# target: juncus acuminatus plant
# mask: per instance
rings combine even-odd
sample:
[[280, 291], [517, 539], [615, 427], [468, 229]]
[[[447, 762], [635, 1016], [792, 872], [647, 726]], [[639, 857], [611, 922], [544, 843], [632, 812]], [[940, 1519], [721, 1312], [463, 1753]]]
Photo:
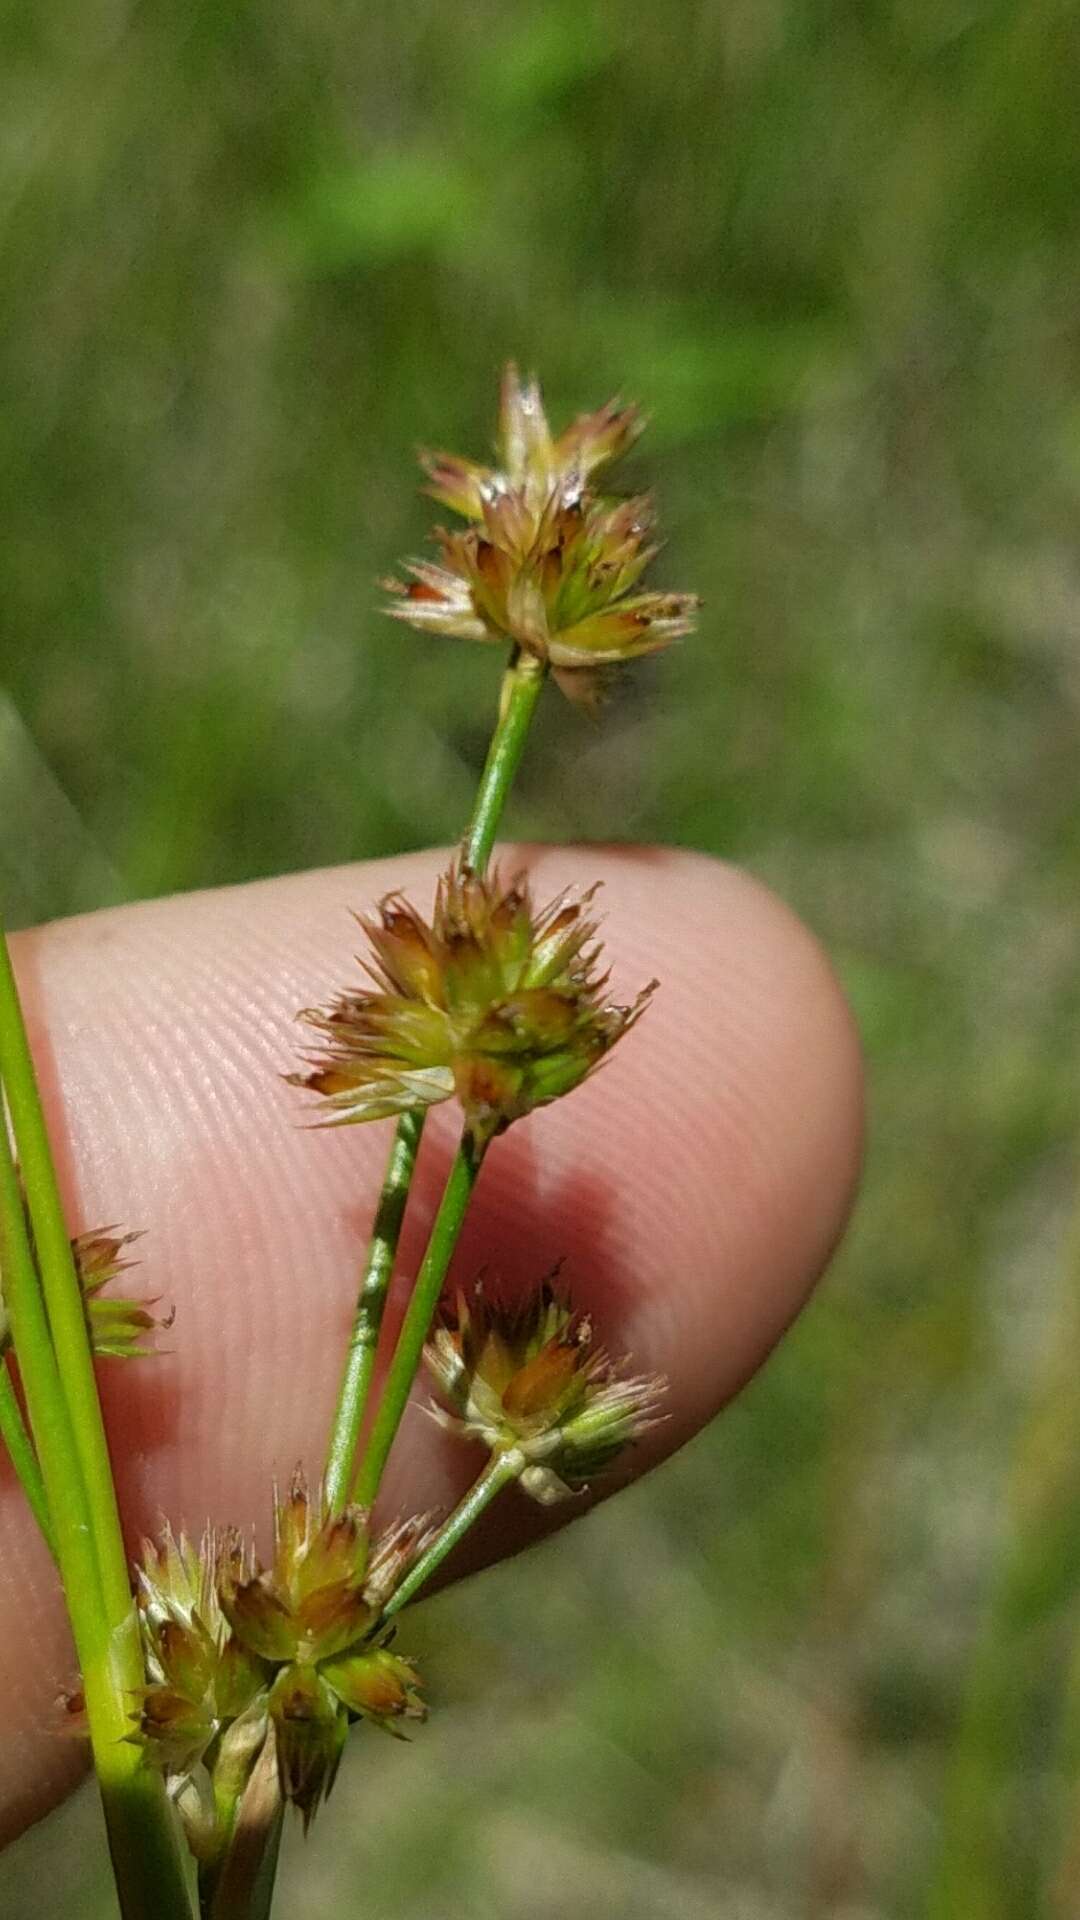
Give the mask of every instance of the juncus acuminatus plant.
[[[122, 1915], [135, 1916], [233, 1916], [253, 1920], [270, 1912], [281, 1823], [292, 1805], [306, 1831], [332, 1787], [349, 1729], [362, 1723], [400, 1737], [424, 1718], [422, 1681], [398, 1637], [402, 1614], [485, 1509], [500, 1496], [550, 1503], [578, 1499], [661, 1414], [662, 1384], [600, 1344], [560, 1277], [534, 1283], [535, 1248], [523, 1249], [522, 1285], [466, 1277], [443, 1303], [449, 1264], [482, 1166], [511, 1125], [575, 1091], [646, 1013], [653, 981], [624, 1006], [611, 998], [591, 885], [538, 904], [525, 878], [490, 865], [495, 834], [546, 679], [592, 709], [624, 663], [661, 649], [693, 626], [696, 599], [644, 584], [656, 547], [651, 502], [608, 494], [603, 472], [640, 434], [638, 411], [614, 401], [552, 435], [536, 383], [506, 369], [493, 466], [438, 452], [421, 457], [431, 495], [465, 524], [436, 530], [437, 560], [415, 559], [388, 586], [391, 615], [427, 633], [482, 642], [506, 654], [497, 717], [472, 816], [430, 907], [393, 893], [360, 919], [367, 951], [327, 1004], [302, 1010], [292, 1068], [297, 1122], [336, 1127], [393, 1121], [393, 1136], [362, 1274], [324, 1461], [273, 1492], [274, 1551], [264, 1564], [253, 1549], [249, 1514], [195, 1538], [167, 1523], [132, 1573], [124, 1556], [94, 1365], [154, 1351], [154, 1301], [113, 1296], [134, 1236], [112, 1227], [69, 1237], [6, 946], [0, 947], [0, 1073], [9, 1125], [0, 1128], [0, 1431], [56, 1562], [70, 1612]], [[371, 1514], [406, 1405], [423, 1367], [427, 1410], [478, 1459], [473, 1485], [454, 1511], [399, 1515], [378, 1529]], [[447, 1102], [459, 1111], [459, 1141], [396, 1339], [384, 1341], [383, 1313], [428, 1109]]]

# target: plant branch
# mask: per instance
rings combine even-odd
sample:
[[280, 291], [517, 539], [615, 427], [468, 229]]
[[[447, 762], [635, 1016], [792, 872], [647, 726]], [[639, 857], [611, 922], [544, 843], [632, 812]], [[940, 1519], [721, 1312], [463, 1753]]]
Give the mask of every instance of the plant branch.
[[0, 1434], [38, 1526], [52, 1555], [56, 1559], [56, 1550], [45, 1487], [37, 1457], [24, 1421], [7, 1361], [0, 1356]]
[[346, 1502], [372, 1376], [382, 1318], [424, 1122], [423, 1112], [411, 1112], [400, 1116], [375, 1217], [328, 1449], [324, 1477], [326, 1502], [331, 1510], [339, 1510]]
[[54, 1529], [62, 1577], [74, 1590], [69, 1612], [80, 1660], [97, 1656], [106, 1638], [98, 1572], [85, 1513], [85, 1493], [77, 1453], [58, 1374], [5, 1116], [0, 1115], [0, 1265], [4, 1274], [5, 1298], [45, 1495]]
[[452, 1165], [382, 1391], [377, 1413], [353, 1488], [353, 1499], [366, 1508], [373, 1504], [389, 1452], [403, 1414], [420, 1361], [427, 1334], [486, 1150], [466, 1130]]
[[484, 1471], [458, 1506], [443, 1524], [435, 1538], [393, 1594], [384, 1609], [384, 1617], [391, 1617], [408, 1604], [501, 1491], [519, 1477], [527, 1463], [519, 1448], [510, 1448], [493, 1453]]
[[[6, 942], [0, 933], [0, 1075], [11, 1114], [35, 1239], [36, 1261], [6, 1121], [0, 1113], [0, 1258], [14, 1346], [54, 1536], [58, 1562], [81, 1671], [93, 1756], [103, 1804], [119, 1902], [124, 1920], [189, 1920], [191, 1911], [170, 1810], [159, 1777], [143, 1766], [141, 1753], [130, 1740], [134, 1702], [145, 1677], [137, 1619], [130, 1593], [84, 1317]], [[64, 1299], [65, 1265], [70, 1271], [92, 1400], [78, 1367], [61, 1367], [62, 1349], [73, 1345], [74, 1325]], [[104, 1456], [107, 1499], [99, 1482], [92, 1500], [83, 1462]], [[79, 1449], [80, 1426], [93, 1419], [101, 1446]], [[101, 1537], [112, 1556], [106, 1559], [94, 1530], [112, 1511], [113, 1531]], [[48, 1314], [49, 1282], [58, 1305], [55, 1325]], [[67, 1395], [68, 1378], [80, 1387], [74, 1408]], [[62, 1237], [64, 1261], [56, 1260], [58, 1237]]]
[[57, 1368], [78, 1455], [103, 1599], [114, 1625], [130, 1607], [130, 1586], [83, 1302], [60, 1196], [34, 1069], [6, 940], [0, 937], [0, 1070], [6, 1091]]
[[475, 871], [482, 871], [490, 857], [503, 809], [522, 757], [526, 738], [546, 676], [546, 666], [532, 655], [516, 650], [503, 677], [498, 718], [483, 771], [470, 825], [465, 835], [462, 850], [463, 865]]
[[[328, 1444], [324, 1472], [325, 1497], [332, 1511], [345, 1505], [369, 1398], [381, 1325], [424, 1124], [424, 1113], [407, 1113], [397, 1123], [365, 1261], [351, 1334]], [[546, 677], [546, 667], [531, 655], [515, 651], [503, 677], [497, 719], [462, 850], [463, 864], [478, 872], [486, 865], [514, 777], [521, 762], [528, 730]]]
[[190, 1909], [169, 1809], [158, 1777], [142, 1766], [141, 1755], [130, 1742], [132, 1691], [144, 1677], [134, 1610], [112, 1628], [103, 1604], [80, 1467], [29, 1240], [23, 1203], [6, 1124], [0, 1124], [0, 1255], [14, 1343], [54, 1533], [57, 1558], [82, 1675], [91, 1743], [106, 1822], [123, 1920], [144, 1920], [150, 1913], [164, 1920], [190, 1920]]

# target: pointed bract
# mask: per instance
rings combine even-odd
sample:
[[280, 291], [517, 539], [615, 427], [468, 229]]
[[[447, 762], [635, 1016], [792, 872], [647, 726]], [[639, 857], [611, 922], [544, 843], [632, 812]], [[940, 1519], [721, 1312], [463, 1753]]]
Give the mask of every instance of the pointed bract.
[[480, 520], [489, 504], [510, 493], [523, 494], [536, 512], [555, 494], [562, 500], [578, 499], [584, 481], [601, 466], [620, 457], [635, 442], [645, 423], [638, 408], [614, 398], [594, 412], [578, 416], [556, 440], [552, 438], [536, 376], [523, 382], [514, 363], [508, 363], [502, 376], [497, 444], [498, 467], [488, 467], [458, 455], [421, 451], [420, 462], [428, 477], [428, 493], [463, 517]]

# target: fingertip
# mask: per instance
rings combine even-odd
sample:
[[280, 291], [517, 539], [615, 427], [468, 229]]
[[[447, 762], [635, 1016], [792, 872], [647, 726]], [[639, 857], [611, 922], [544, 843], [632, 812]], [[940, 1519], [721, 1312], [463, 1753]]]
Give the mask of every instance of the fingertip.
[[[145, 1251], [146, 1288], [177, 1307], [170, 1355], [102, 1372], [130, 1538], [153, 1527], [161, 1510], [186, 1523], [265, 1521], [272, 1479], [320, 1458], [390, 1131], [382, 1125], [329, 1132], [302, 1125], [301, 1096], [279, 1078], [298, 1058], [297, 1009], [330, 995], [355, 975], [355, 910], [397, 886], [426, 908], [447, 854], [436, 852], [103, 913], [22, 937], [17, 956], [73, 1230], [110, 1220], [153, 1231]], [[566, 1284], [613, 1351], [671, 1380], [667, 1420], [643, 1439], [633, 1471], [674, 1449], [719, 1408], [758, 1365], [805, 1299], [842, 1227], [855, 1188], [861, 1136], [861, 1065], [853, 1024], [831, 968], [814, 938], [767, 889], [737, 870], [698, 855], [643, 848], [519, 849], [540, 902], [564, 886], [603, 878], [604, 937], [617, 999], [629, 1000], [654, 975], [661, 983], [644, 1014], [597, 1074], [570, 1097], [516, 1125], [490, 1152], [453, 1275], [466, 1281], [485, 1264], [522, 1289], [535, 1284], [562, 1254]], [[58, 1795], [72, 1764], [41, 1732], [43, 1701], [66, 1683], [71, 1656], [52, 1570], [27, 1542], [30, 1522], [5, 1488], [0, 1648], [15, 1646], [28, 1607], [36, 1634], [29, 1670], [17, 1663], [5, 1700], [6, 1745], [0, 1756], [0, 1806], [10, 1826]], [[453, 1497], [473, 1464], [421, 1420], [407, 1420], [391, 1466], [389, 1506], [417, 1510]], [[399, 1259], [397, 1306], [415, 1270], [453, 1140], [454, 1115], [441, 1108], [430, 1125]], [[496, 1542], [504, 1551], [521, 1537], [507, 1519]]]

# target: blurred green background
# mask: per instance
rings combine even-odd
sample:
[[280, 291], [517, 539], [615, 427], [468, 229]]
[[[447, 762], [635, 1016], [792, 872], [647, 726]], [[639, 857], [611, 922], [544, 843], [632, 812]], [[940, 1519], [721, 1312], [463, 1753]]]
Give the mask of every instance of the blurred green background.
[[[556, 421], [621, 389], [654, 415], [626, 478], [656, 485], [670, 539], [659, 578], [707, 597], [701, 636], [633, 675], [600, 729], [549, 699], [508, 822], [522, 836], [659, 838], [742, 859], [788, 897], [825, 939], [856, 1003], [869, 1055], [873, 1122], [864, 1197], [852, 1234], [817, 1302], [737, 1407], [663, 1472], [536, 1559], [434, 1602], [416, 1624], [439, 1710], [409, 1749], [358, 1737], [312, 1848], [289, 1847], [281, 1913], [386, 1920], [909, 1920], [1065, 1920], [1080, 1913], [1080, 1676], [1075, 1588], [1080, 1537], [1080, 1237], [1075, 1218], [1080, 510], [1080, 13], [1057, 0], [765, 0], [362, 6], [355, 2], [55, 0], [0, 23], [2, 616], [0, 889], [15, 923], [84, 906], [454, 838], [470, 803], [495, 687], [488, 653], [412, 635], [377, 617], [375, 579], [424, 536], [410, 449], [416, 441], [485, 453], [502, 359], [539, 367]], [[4, 1914], [110, 1913], [86, 1797], [5, 1857]]]

